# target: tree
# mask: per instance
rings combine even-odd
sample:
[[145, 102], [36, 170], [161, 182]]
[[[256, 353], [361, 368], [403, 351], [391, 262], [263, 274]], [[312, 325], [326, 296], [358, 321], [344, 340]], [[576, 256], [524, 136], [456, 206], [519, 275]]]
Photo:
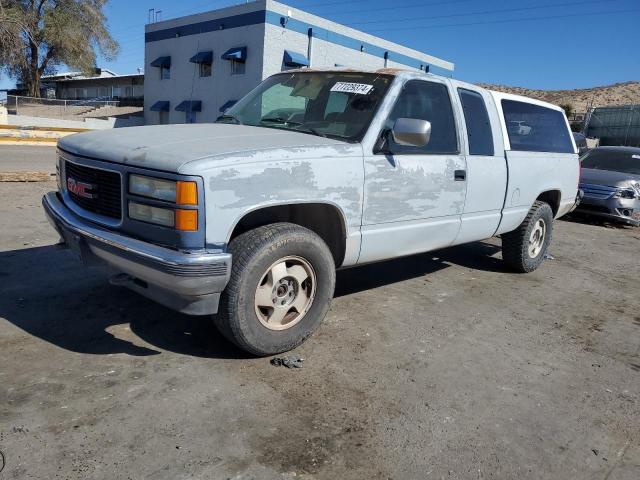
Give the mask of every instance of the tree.
[[118, 44], [111, 36], [107, 28], [103, 8], [108, 0], [0, 0], [0, 69], [23, 84], [28, 92], [29, 96], [40, 97], [40, 80], [43, 75], [54, 72], [57, 66], [64, 64], [71, 68], [88, 73], [96, 68], [96, 52], [100, 52], [107, 60], [114, 59], [118, 52]]
[[565, 112], [565, 113], [568, 118], [572, 117], [573, 113], [574, 113], [574, 109], [573, 105], [566, 103], [568, 104], [563, 104], [559, 105]]

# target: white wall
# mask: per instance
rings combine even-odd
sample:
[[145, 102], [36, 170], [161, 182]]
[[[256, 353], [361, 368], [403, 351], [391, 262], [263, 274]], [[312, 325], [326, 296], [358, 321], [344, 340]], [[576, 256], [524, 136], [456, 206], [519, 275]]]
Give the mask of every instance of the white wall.
[[[263, 79], [282, 70], [284, 50], [291, 50], [307, 56], [308, 35], [291, 29], [269, 23], [261, 23], [253, 25], [169, 38], [145, 43], [145, 122], [149, 124], [159, 124], [159, 113], [150, 111], [151, 106], [158, 101], [170, 101], [169, 123], [185, 123], [185, 113], [174, 110], [184, 100], [201, 100], [203, 111], [196, 114], [198, 122], [212, 122], [220, 115], [219, 108], [229, 100], [238, 100], [253, 88]], [[218, 10], [147, 25], [146, 33], [155, 32], [267, 9], [272, 13], [270, 18], [290, 17], [290, 21], [304, 22], [315, 26], [317, 32], [323, 29], [416, 59], [415, 71], [419, 69], [420, 61], [453, 70], [453, 64], [341, 25], [270, 0], [261, 0]], [[311, 66], [316, 68], [342, 66], [366, 69], [376, 69], [385, 67], [383, 55], [379, 51], [374, 53], [350, 48], [313, 36]], [[229, 48], [247, 46], [246, 74], [231, 76], [231, 63], [220, 58]], [[188, 61], [196, 52], [213, 50], [213, 73], [211, 77], [199, 78], [199, 66]], [[149, 65], [156, 59], [163, 56], [171, 56], [171, 79], [161, 81], [159, 68]], [[409, 69], [413, 67], [394, 62], [392, 53], [386, 66]]]
[[[214, 122], [220, 114], [219, 108], [229, 100], [238, 100], [259, 83], [262, 79], [264, 24], [258, 24], [249, 26], [191, 35], [146, 43], [145, 50], [145, 99], [144, 106], [146, 124], [158, 124], [159, 113], [150, 111], [150, 107], [157, 101], [170, 101], [169, 123], [185, 123], [185, 113], [174, 110], [183, 100], [202, 100], [202, 111], [196, 114], [198, 122]], [[174, 20], [153, 24], [147, 27], [147, 31], [153, 31], [215, 19], [243, 13], [257, 9], [254, 4], [247, 4]], [[231, 48], [247, 46], [246, 74], [238, 75], [231, 75], [231, 61], [221, 59], [221, 55]], [[210, 77], [199, 77], [199, 64], [188, 62], [190, 58], [200, 51], [213, 51], [213, 71]], [[160, 69], [149, 65], [157, 58], [162, 56], [171, 56], [171, 80], [160, 80]]]

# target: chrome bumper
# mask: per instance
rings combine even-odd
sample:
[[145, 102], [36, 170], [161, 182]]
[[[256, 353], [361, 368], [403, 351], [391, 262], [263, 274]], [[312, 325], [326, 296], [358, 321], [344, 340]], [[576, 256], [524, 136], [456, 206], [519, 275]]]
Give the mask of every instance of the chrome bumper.
[[193, 315], [203, 315], [217, 313], [220, 294], [228, 284], [231, 268], [231, 255], [227, 253], [183, 252], [169, 249], [135, 239], [98, 227], [78, 216], [65, 206], [55, 191], [44, 195], [42, 202], [49, 221], [59, 233], [64, 243], [87, 265], [100, 264], [108, 266], [115, 274], [112, 278], [112, 283], [125, 286], [174, 310]]

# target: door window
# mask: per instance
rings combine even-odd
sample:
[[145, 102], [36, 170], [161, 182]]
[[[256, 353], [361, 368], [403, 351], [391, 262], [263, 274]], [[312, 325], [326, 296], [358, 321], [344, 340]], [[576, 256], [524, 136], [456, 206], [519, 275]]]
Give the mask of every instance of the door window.
[[389, 150], [395, 154], [415, 154], [458, 153], [457, 135], [451, 102], [446, 85], [438, 83], [415, 80], [406, 83], [386, 123], [386, 128], [391, 129], [398, 118], [407, 118], [427, 120], [431, 123], [431, 135], [429, 143], [422, 147], [403, 146], [395, 143], [389, 134]]
[[481, 95], [477, 92], [465, 89], [458, 89], [459, 94], [463, 109], [468, 139], [470, 155], [479, 155], [494, 156], [494, 149], [491, 125], [485, 103]]

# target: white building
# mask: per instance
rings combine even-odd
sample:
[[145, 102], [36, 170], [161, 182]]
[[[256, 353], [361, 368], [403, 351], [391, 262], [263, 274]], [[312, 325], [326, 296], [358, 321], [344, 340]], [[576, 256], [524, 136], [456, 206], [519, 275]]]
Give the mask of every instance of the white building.
[[286, 69], [303, 67], [322, 68], [338, 66], [369, 69], [390, 68], [420, 69], [448, 75], [453, 71], [454, 64], [270, 0], [259, 0], [254, 2], [150, 24], [145, 27], [145, 120], [146, 124], [198, 122], [212, 122], [229, 106], [247, 93], [266, 77]]

